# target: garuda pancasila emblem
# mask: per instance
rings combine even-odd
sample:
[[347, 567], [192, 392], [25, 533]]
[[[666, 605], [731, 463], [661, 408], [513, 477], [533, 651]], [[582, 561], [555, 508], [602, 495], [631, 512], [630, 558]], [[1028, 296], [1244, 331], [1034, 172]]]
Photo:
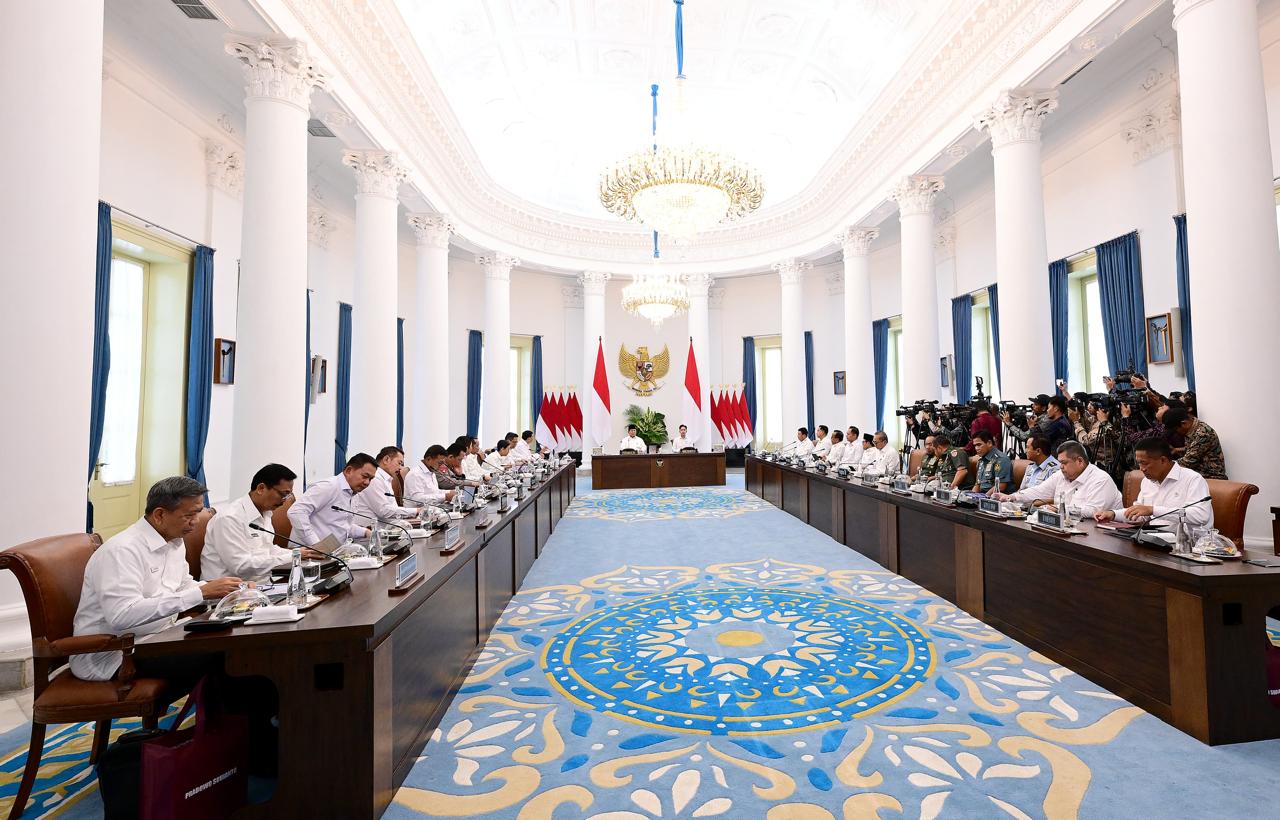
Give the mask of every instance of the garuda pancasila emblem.
[[618, 363], [620, 372], [629, 382], [626, 386], [639, 396], [649, 396], [662, 386], [658, 379], [665, 377], [670, 369], [669, 351], [665, 344], [662, 352], [651, 359], [647, 346], [639, 346], [633, 356], [622, 344], [619, 354]]

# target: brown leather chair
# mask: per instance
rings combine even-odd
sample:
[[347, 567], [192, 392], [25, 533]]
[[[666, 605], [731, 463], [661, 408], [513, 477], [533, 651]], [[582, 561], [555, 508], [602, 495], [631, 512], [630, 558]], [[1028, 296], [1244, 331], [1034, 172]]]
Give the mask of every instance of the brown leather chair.
[[974, 455], [968, 457], [968, 472], [959, 489], [964, 490], [969, 490], [977, 483], [979, 458], [978, 456]]
[[184, 543], [186, 551], [186, 558], [192, 577], [199, 581], [201, 577], [201, 556], [205, 543], [207, 527], [213, 517], [216, 513], [216, 509], [210, 507], [203, 510], [197, 517], [193, 531], [184, 537]]
[[908, 477], [914, 479], [918, 473], [925, 456], [925, 450], [921, 448], [912, 450], [909, 456], [908, 469]]
[[391, 481], [392, 489], [397, 505], [402, 505], [404, 492], [405, 480], [407, 476], [407, 471], [399, 472], [393, 475]]
[[[40, 766], [47, 725], [92, 721], [96, 723], [90, 761], [95, 762], [109, 740], [111, 721], [116, 718], [140, 717], [145, 727], [154, 728], [171, 703], [185, 693], [171, 690], [163, 679], [134, 678], [133, 634], [73, 636], [73, 620], [79, 604], [86, 563], [103, 541], [97, 534], [68, 534], [35, 540], [0, 552], [0, 569], [12, 570], [23, 591], [31, 627], [35, 682], [30, 746], [21, 784], [10, 812], [10, 818], [20, 817], [31, 792]], [[54, 675], [72, 655], [121, 650], [124, 659], [115, 680], [85, 682], [67, 671]]]
[[1140, 470], [1131, 470], [1126, 473], [1123, 481], [1122, 490], [1122, 500], [1126, 509], [1135, 503], [1140, 491], [1143, 474]]
[[290, 497], [272, 513], [272, 527], [276, 534], [273, 540], [274, 545], [279, 547], [288, 548], [289, 544], [285, 539], [292, 535], [292, 524], [287, 514], [296, 499], [296, 495]]
[[1012, 480], [1011, 491], [1016, 492], [1021, 486], [1027, 469], [1031, 462], [1027, 459], [1014, 459], [1012, 462]]
[[1234, 541], [1238, 547], [1243, 547], [1244, 522], [1250, 498], [1258, 493], [1259, 489], [1256, 485], [1228, 480], [1206, 479], [1210, 495], [1214, 518], [1214, 527], [1224, 536]]

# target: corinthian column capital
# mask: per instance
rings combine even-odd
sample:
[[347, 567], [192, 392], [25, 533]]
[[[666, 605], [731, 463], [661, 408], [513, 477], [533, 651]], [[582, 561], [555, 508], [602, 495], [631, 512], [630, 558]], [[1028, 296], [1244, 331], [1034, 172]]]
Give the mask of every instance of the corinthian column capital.
[[408, 173], [394, 152], [375, 150], [349, 150], [344, 153], [342, 160], [343, 164], [354, 169], [358, 194], [366, 194], [393, 199], [397, 198], [399, 186], [407, 177]]
[[802, 283], [805, 274], [814, 266], [806, 260], [791, 258], [774, 264], [772, 268], [779, 274], [782, 286]]
[[442, 249], [448, 247], [450, 235], [454, 232], [454, 226], [449, 217], [443, 214], [418, 213], [408, 215], [407, 222], [414, 231], [417, 244]]
[[835, 238], [840, 244], [845, 256], [864, 256], [868, 254], [870, 245], [879, 235], [879, 228], [867, 228], [856, 226], [849, 226]]
[[246, 99], [267, 98], [289, 103], [308, 111], [312, 89], [326, 87], [327, 78], [310, 60], [305, 42], [276, 35], [262, 35], [231, 31], [224, 38], [225, 52], [243, 63], [246, 82]]
[[1035, 142], [1040, 139], [1041, 125], [1045, 117], [1058, 107], [1058, 92], [1051, 90], [1019, 89], [1001, 91], [994, 104], [975, 118], [975, 128], [990, 133], [993, 150], [1018, 142]]
[[607, 272], [585, 271], [580, 275], [578, 280], [585, 295], [604, 295], [606, 284], [611, 278], [611, 274]]
[[691, 296], [698, 296], [703, 297], [707, 296], [710, 288], [715, 278], [709, 274], [703, 273], [695, 273], [693, 274], [686, 274], [682, 278]]
[[502, 281], [509, 281], [510, 273], [513, 267], [519, 264], [519, 259], [502, 254], [478, 255], [476, 261], [484, 270], [486, 279]]
[[888, 196], [897, 203], [901, 217], [929, 214], [938, 193], [945, 188], [943, 176], [912, 175], [903, 179]]

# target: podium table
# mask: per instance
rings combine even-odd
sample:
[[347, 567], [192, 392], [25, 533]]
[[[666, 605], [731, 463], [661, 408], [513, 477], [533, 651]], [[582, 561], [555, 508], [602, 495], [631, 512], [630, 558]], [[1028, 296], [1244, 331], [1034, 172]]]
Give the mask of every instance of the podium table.
[[725, 453], [676, 453], [654, 454], [592, 455], [592, 489], [664, 488], [698, 486], [725, 486]]

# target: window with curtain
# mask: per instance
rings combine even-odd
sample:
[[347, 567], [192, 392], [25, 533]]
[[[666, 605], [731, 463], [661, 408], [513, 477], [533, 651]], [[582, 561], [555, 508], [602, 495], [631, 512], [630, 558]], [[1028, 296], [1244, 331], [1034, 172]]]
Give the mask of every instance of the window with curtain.
[[108, 332], [112, 351], [112, 365], [107, 386], [103, 431], [99, 460], [102, 464], [98, 479], [105, 485], [133, 482], [137, 474], [139, 434], [142, 394], [142, 370], [145, 338], [144, 322], [146, 262], [116, 254], [112, 259]]
[[757, 376], [759, 417], [757, 421], [757, 434], [767, 446], [781, 446], [789, 441], [785, 433], [782, 413], [783, 399], [781, 338], [777, 336], [765, 337], [756, 337]]
[[[983, 288], [971, 293], [973, 301], [971, 334], [972, 376], [983, 378], [983, 392], [991, 401], [999, 401], [998, 388], [998, 381], [996, 377], [995, 350], [992, 332], [992, 321], [989, 296], [987, 289]], [[971, 391], [975, 385], [970, 385]]]
[[[902, 320], [900, 315], [889, 319], [887, 352], [886, 385], [884, 417], [885, 430], [890, 445], [896, 449], [901, 447], [903, 434], [901, 419], [895, 413], [904, 400], [902, 389], [904, 382], [904, 363], [901, 355], [902, 347]], [[864, 433], [875, 431], [865, 429]]]
[[1069, 259], [1068, 266], [1068, 384], [1074, 392], [1105, 392], [1103, 377], [1109, 375], [1098, 282], [1096, 253], [1091, 252]]
[[532, 429], [530, 386], [532, 374], [532, 337], [512, 335], [510, 345], [510, 363], [509, 372], [510, 382], [509, 397], [511, 402], [510, 415], [511, 430], [519, 434], [528, 429]]

